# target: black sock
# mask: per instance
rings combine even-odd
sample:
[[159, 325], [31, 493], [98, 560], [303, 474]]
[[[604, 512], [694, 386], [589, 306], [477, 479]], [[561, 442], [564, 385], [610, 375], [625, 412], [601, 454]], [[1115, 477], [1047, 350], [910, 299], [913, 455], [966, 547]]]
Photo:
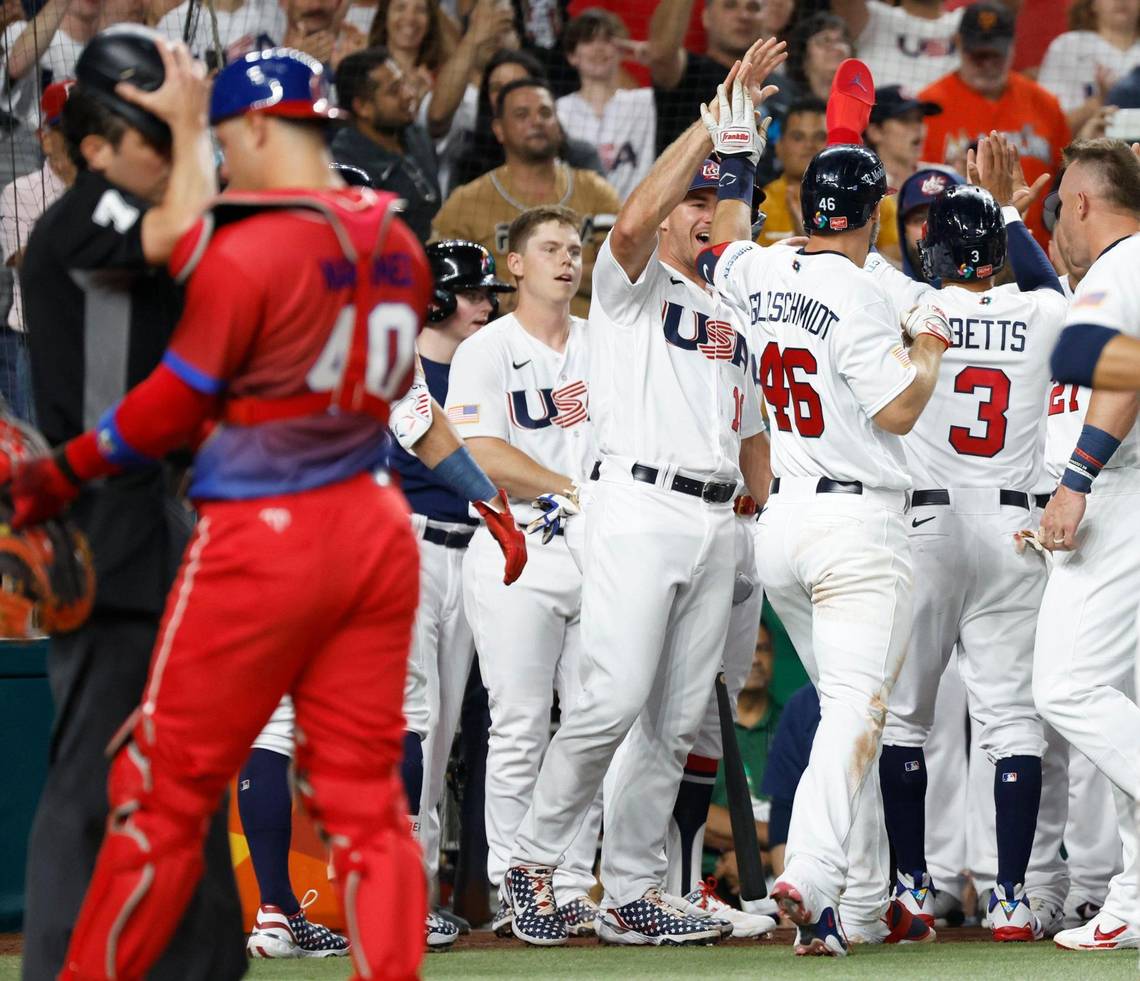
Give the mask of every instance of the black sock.
[[883, 744], [879, 766], [886, 827], [898, 872], [913, 875], [926, 872], [925, 845], [925, 799], [927, 787], [927, 773], [924, 752], [921, 747], [892, 746]]
[[292, 826], [291, 822], [292, 800], [288, 781], [289, 757], [270, 750], [254, 748], [239, 775], [238, 808], [260, 894], [260, 905], [276, 905], [288, 915], [296, 913], [301, 907], [292, 889], [289, 873], [289, 855]]
[[421, 738], [416, 732], [406, 731], [404, 737], [404, 749], [401, 764], [401, 775], [408, 802], [409, 814], [415, 817], [419, 816], [423, 778], [423, 759]]
[[706, 824], [716, 776], [718, 761], [711, 758], [690, 755], [687, 760], [672, 814], [680, 839], [680, 883], [679, 894], [684, 895], [696, 887], [701, 878], [700, 854], [697, 849], [698, 836], [703, 847], [703, 830]]
[[1033, 845], [1042, 785], [1042, 766], [1040, 757], [1028, 756], [1014, 756], [996, 761], [994, 792], [996, 814], [998, 867], [997, 883], [1023, 884]]

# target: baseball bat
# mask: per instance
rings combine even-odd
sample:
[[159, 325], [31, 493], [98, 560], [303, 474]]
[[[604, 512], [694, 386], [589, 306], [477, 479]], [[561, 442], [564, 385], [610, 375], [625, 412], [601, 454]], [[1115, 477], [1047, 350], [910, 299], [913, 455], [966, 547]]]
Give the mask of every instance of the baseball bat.
[[722, 671], [717, 677], [715, 686], [722, 742], [722, 757], [725, 770], [726, 790], [739, 876], [741, 898], [745, 900], [764, 899], [767, 894], [749, 787], [735, 732], [735, 726], [724, 676]]

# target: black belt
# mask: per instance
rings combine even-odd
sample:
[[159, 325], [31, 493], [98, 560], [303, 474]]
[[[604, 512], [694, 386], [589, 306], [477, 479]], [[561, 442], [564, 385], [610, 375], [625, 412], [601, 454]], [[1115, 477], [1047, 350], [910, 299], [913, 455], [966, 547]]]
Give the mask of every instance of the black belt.
[[[947, 489], [927, 489], [914, 491], [911, 497], [911, 507], [928, 506], [948, 506], [950, 502], [950, 495]], [[1030, 495], [1024, 492], [1002, 489], [999, 493], [999, 505], [1020, 507], [1026, 510], [1030, 510]], [[1047, 506], [1050, 498], [1048, 494], [1032, 495], [1033, 504], [1037, 507], [1043, 509]]]
[[[676, 474], [668, 488], [673, 491], [700, 498], [705, 502], [723, 504], [731, 501], [736, 497], [737, 486], [735, 482], [700, 481]], [[660, 473], [658, 469], [640, 464], [634, 464], [631, 468], [631, 474], [635, 480], [651, 484], [656, 484]]]
[[[838, 481], [828, 478], [819, 478], [814, 491], [818, 494], [829, 494], [836, 493], [862, 495], [864, 487], [860, 481]], [[781, 483], [780, 478], [776, 477], [772, 480], [770, 493], [774, 494], [779, 493]]]
[[462, 549], [468, 546], [474, 534], [474, 530], [454, 530], [450, 531], [426, 526], [421, 537], [428, 542], [448, 548]]

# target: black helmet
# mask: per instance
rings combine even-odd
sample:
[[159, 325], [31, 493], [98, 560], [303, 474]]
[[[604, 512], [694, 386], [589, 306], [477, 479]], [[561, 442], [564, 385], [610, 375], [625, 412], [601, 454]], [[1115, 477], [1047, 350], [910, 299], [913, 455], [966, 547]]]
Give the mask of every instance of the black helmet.
[[426, 250], [434, 278], [434, 288], [428, 315], [429, 323], [439, 323], [456, 311], [456, 293], [464, 290], [484, 288], [490, 290], [493, 314], [499, 310], [495, 292], [515, 292], [515, 287], [496, 278], [494, 258], [486, 248], [476, 243], [460, 240], [446, 240], [430, 244]]
[[801, 185], [801, 203], [804, 226], [808, 234], [839, 232], [860, 228], [868, 222], [877, 204], [889, 192], [884, 166], [875, 152], [861, 145], [844, 144], [828, 146], [815, 155], [805, 171]]
[[83, 49], [76, 64], [75, 72], [79, 91], [88, 95], [136, 129], [154, 146], [164, 148], [170, 146], [171, 134], [167, 124], [154, 115], [118, 95], [114, 89], [119, 82], [126, 82], [146, 91], [154, 91], [163, 84], [165, 73], [158, 45], [163, 36], [151, 29], [136, 24], [119, 24], [106, 29], [91, 39]]
[[959, 281], [988, 279], [1004, 267], [1007, 249], [1007, 235], [1001, 209], [989, 192], [976, 186], [961, 185], [948, 188], [931, 203], [922, 239], [919, 244], [924, 276], [929, 280], [955, 280]]

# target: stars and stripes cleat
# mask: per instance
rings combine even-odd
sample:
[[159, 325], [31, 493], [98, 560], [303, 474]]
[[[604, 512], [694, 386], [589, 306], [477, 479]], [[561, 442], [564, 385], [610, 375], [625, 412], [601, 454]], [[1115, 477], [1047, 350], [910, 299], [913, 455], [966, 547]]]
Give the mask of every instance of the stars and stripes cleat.
[[1068, 950], [1081, 951], [1132, 949], [1140, 947], [1140, 931], [1109, 913], [1101, 911], [1091, 920], [1075, 928], [1061, 931], [1052, 938], [1058, 947]]
[[910, 874], [902, 873], [897, 876], [895, 884], [895, 899], [915, 917], [921, 920], [929, 927], [933, 927], [935, 922], [936, 891], [928, 873], [923, 871], [916, 871]]
[[459, 936], [459, 931], [458, 927], [435, 912], [428, 912], [425, 923], [425, 939], [427, 952], [439, 952], [449, 950]]
[[721, 940], [721, 931], [706, 917], [697, 917], [682, 913], [666, 902], [657, 889], [650, 889], [639, 899], [619, 907], [613, 907], [602, 910], [597, 921], [597, 934], [603, 943], [625, 945], [680, 946], [713, 944]]
[[503, 938], [511, 937], [512, 933], [511, 925], [514, 917], [513, 910], [509, 903], [504, 899], [500, 897], [499, 905], [493, 918], [491, 924], [492, 930], [496, 936]]
[[566, 926], [569, 936], [596, 936], [596, 921], [599, 914], [599, 909], [596, 903], [587, 895], [583, 895], [558, 908], [559, 912]]
[[682, 898], [697, 910], [717, 919], [728, 922], [731, 926], [731, 936], [738, 938], [756, 938], [770, 933], [777, 925], [775, 918], [766, 915], [744, 912], [733, 907], [720, 898], [716, 892], [717, 880], [710, 875], [698, 887]]
[[514, 936], [526, 943], [537, 946], [553, 946], [565, 944], [568, 938], [568, 931], [555, 902], [553, 887], [553, 867], [530, 865], [518, 865], [508, 869], [503, 882], [503, 894], [512, 911], [511, 930]]
[[815, 922], [797, 926], [797, 933], [794, 943], [794, 952], [796, 956], [846, 956], [848, 952], [847, 940], [832, 908], [826, 907]]
[[1021, 884], [998, 883], [992, 893], [988, 907], [988, 919], [994, 941], [1002, 942], [1028, 942], [1040, 939], [1045, 935], [1040, 922], [1032, 911], [1029, 900]]
[[317, 898], [317, 890], [308, 890], [296, 914], [287, 915], [278, 906], [266, 905], [259, 906], [253, 929], [247, 941], [247, 954], [253, 958], [279, 959], [345, 956], [349, 953], [349, 941], [320, 924], [311, 922], [305, 917], [305, 911]]
[[687, 897], [665, 893], [661, 893], [662, 899], [674, 909], [681, 914], [706, 920], [719, 931], [722, 940], [733, 935], [733, 926], [728, 920], [713, 916], [706, 910], [690, 902]]
[[460, 936], [470, 935], [471, 931], [471, 925], [466, 919], [450, 910], [441, 908], [435, 910], [436, 915], [456, 928]]

